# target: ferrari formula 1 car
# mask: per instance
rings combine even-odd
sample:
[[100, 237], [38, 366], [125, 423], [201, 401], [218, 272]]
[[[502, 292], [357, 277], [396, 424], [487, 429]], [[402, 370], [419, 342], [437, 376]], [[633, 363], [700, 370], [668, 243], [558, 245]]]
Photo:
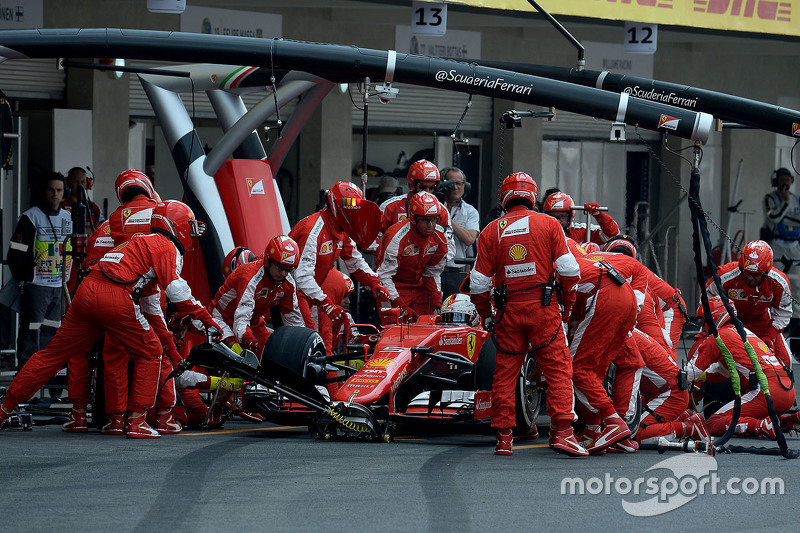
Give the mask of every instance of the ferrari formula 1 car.
[[[267, 420], [284, 425], [308, 425], [313, 434], [321, 438], [356, 437], [390, 440], [396, 421], [459, 422], [488, 422], [491, 416], [491, 391], [496, 351], [489, 333], [481, 327], [441, 322], [438, 316], [423, 316], [415, 324], [394, 323], [381, 330], [371, 325], [351, 326], [357, 333], [345, 343], [347, 352], [327, 355], [322, 338], [315, 330], [299, 327], [282, 327], [275, 330], [264, 348], [260, 365], [250, 362], [249, 366], [233, 362], [219, 349], [212, 351], [207, 344], [195, 348], [190, 356], [191, 363], [227, 371], [230, 375], [250, 380], [244, 391], [244, 410], [262, 414]], [[521, 370], [517, 384], [517, 433], [528, 434], [534, 429], [540, 408], [540, 389], [535, 376], [536, 364], [532, 356], [528, 356]]]

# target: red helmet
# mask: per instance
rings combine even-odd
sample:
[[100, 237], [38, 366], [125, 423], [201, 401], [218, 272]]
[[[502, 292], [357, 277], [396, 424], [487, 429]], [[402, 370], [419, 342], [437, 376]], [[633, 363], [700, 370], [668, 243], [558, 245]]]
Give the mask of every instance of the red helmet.
[[354, 293], [354, 286], [353, 282], [349, 276], [343, 272], [336, 270], [341, 277], [345, 287], [346, 293]]
[[339, 181], [326, 192], [326, 202], [331, 215], [342, 230], [360, 246], [366, 248], [372, 244], [380, 232], [381, 214], [380, 208], [373, 202], [364, 199], [361, 189], [351, 182]]
[[638, 252], [637, 244], [635, 239], [628, 235], [616, 235], [603, 244], [602, 250], [606, 252], [622, 253], [635, 258]]
[[116, 178], [115, 185], [115, 189], [117, 197], [120, 203], [124, 203], [130, 200], [134, 189], [138, 189], [150, 199], [155, 199], [156, 193], [154, 188], [149, 178], [140, 171], [131, 169], [123, 172]]
[[237, 247], [229, 253], [226, 256], [223, 262], [223, 274], [226, 279], [234, 269], [244, 264], [256, 261], [257, 257], [252, 251], [245, 247]]
[[[730, 320], [730, 315], [725, 307], [721, 297], [716, 296], [709, 298], [709, 306], [711, 310], [711, 316], [714, 323], [718, 329]], [[704, 319], [704, 310], [701, 303], [697, 310], [696, 314], [699, 319]], [[736, 310], [733, 301], [728, 301], [735, 314]]]
[[572, 213], [571, 207], [575, 204], [573, 200], [568, 194], [559, 191], [551, 194], [544, 200], [542, 210], [544, 212], [568, 212]]
[[326, 200], [332, 216], [341, 225], [347, 217], [347, 210], [357, 210], [363, 199], [363, 194], [360, 188], [352, 182], [342, 181], [337, 181], [326, 193]]
[[601, 251], [600, 247], [597, 243], [593, 242], [582, 242], [580, 245], [585, 251], [588, 254], [596, 253]]
[[440, 181], [440, 174], [436, 165], [426, 160], [422, 159], [415, 162], [410, 166], [407, 176], [407, 180], [409, 188], [409, 192], [414, 192], [416, 189], [416, 182], [422, 181], [438, 185]]
[[434, 217], [438, 218], [441, 214], [441, 205], [437, 198], [431, 193], [422, 190], [421, 192], [414, 194], [409, 201], [409, 210], [408, 215], [412, 223], [416, 223], [416, 216]]
[[300, 255], [299, 247], [293, 239], [285, 235], [279, 235], [272, 238], [268, 243], [264, 252], [264, 258], [268, 261], [273, 261], [287, 270], [293, 270], [298, 266]]
[[159, 204], [154, 208], [151, 219], [151, 231], [169, 236], [178, 247], [182, 256], [192, 243], [192, 237], [200, 237], [206, 230], [205, 224], [197, 220], [191, 208], [182, 202], [174, 200], [168, 200]]
[[530, 209], [534, 208], [536, 201], [536, 194], [538, 190], [537, 184], [533, 178], [524, 172], [518, 172], [512, 174], [505, 178], [501, 186], [500, 193], [500, 200], [502, 208], [507, 210], [506, 206], [511, 200], [518, 199], [524, 199], [530, 201]]
[[762, 240], [755, 240], [747, 244], [742, 250], [739, 257], [739, 267], [742, 272], [759, 273], [767, 273], [771, 270], [773, 263], [773, 251], [769, 244]]

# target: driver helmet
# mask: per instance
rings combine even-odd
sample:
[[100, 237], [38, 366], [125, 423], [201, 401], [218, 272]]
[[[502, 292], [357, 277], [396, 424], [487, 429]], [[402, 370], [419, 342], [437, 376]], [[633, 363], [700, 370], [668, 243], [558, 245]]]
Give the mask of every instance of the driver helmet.
[[479, 316], [475, 306], [468, 295], [461, 293], [457, 293], [446, 298], [441, 309], [441, 321], [443, 322], [468, 326], [477, 326], [479, 322]]
[[223, 262], [223, 274], [226, 279], [234, 269], [243, 264], [254, 262], [257, 260], [257, 256], [252, 251], [245, 247], [239, 246], [227, 254]]

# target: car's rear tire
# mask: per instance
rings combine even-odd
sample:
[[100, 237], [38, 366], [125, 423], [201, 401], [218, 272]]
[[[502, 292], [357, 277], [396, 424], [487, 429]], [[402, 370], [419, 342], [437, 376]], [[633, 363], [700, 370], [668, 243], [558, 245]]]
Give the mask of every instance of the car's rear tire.
[[[533, 432], [540, 409], [541, 403], [541, 395], [536, 382], [531, 378], [537, 366], [533, 355], [528, 355], [525, 359], [518, 378], [515, 393], [516, 426], [515, 430], [518, 435], [527, 435]], [[493, 379], [496, 357], [496, 348], [492, 340], [487, 340], [481, 348], [476, 365], [473, 370], [473, 381], [475, 390], [492, 390]]]

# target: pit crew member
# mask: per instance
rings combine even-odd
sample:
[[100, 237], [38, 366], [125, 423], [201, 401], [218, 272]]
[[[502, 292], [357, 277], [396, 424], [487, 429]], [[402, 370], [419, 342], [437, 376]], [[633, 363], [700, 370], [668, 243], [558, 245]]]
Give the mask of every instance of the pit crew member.
[[490, 292], [493, 288], [497, 296], [501, 314], [494, 325], [497, 353], [492, 394], [492, 426], [498, 430], [495, 454], [511, 456], [513, 441], [512, 429], [515, 424], [515, 404], [514, 395], [517, 375], [528, 352], [535, 347], [534, 356], [548, 383], [547, 410], [552, 422], [550, 432], [549, 445], [555, 452], [584, 457], [588, 453], [576, 440], [571, 424], [573, 416], [572, 366], [561, 320], [562, 313], [556, 301], [549, 299], [547, 287], [556, 272], [560, 276], [566, 310], [570, 310], [574, 301], [574, 287], [579, 279], [579, 266], [568, 249], [564, 233], [553, 218], [532, 211], [536, 202], [537, 184], [529, 175], [519, 172], [506, 177], [501, 186], [500, 201], [506, 215], [489, 223], [480, 234], [476, 264], [470, 275], [471, 297], [483, 321], [492, 318]]
[[[740, 416], [734, 434], [742, 436], [761, 436], [775, 440], [776, 430], [768, 414], [766, 398], [757, 382], [751, 388], [750, 377], [754, 370], [743, 343], [720, 297], [711, 297], [709, 301], [711, 316], [717, 327], [719, 336], [733, 356], [742, 388]], [[791, 423], [796, 420], [796, 415], [785, 415], [795, 402], [795, 390], [785, 369], [771, 348], [759, 337], [748, 331], [747, 339], [754, 349], [766, 377], [773, 403], [782, 425]], [[688, 354], [687, 376], [690, 381], [696, 381], [703, 373], [714, 374], [705, 376], [710, 383], [731, 377], [714, 336], [705, 336], [694, 343]], [[714, 435], [723, 435], [732, 422], [733, 400], [708, 418], [708, 431]], [[705, 317], [701, 305], [697, 312], [697, 317]], [[738, 316], [738, 307], [731, 301], [732, 306]]]
[[[365, 261], [357, 248], [352, 234], [358, 237], [371, 233], [368, 228], [379, 223], [370, 218], [373, 212], [362, 208], [363, 192], [353, 183], [340, 181], [330, 188], [325, 195], [325, 206], [317, 212], [303, 219], [292, 228], [288, 236], [298, 244], [300, 251], [300, 260], [294, 276], [298, 294], [300, 308], [307, 327], [315, 328], [310, 306], [318, 305], [335, 324], [344, 321], [346, 310], [329, 298], [320, 285], [341, 256], [350, 275], [358, 281], [371, 289], [376, 301], [388, 301], [388, 292], [381, 284], [378, 277]], [[365, 246], [374, 240], [374, 233], [368, 238], [358, 240], [370, 241], [359, 243]]]
[[377, 254], [377, 273], [384, 287], [388, 290], [392, 306], [403, 309], [409, 318], [432, 314], [442, 306], [441, 276], [447, 261], [447, 239], [442, 228], [438, 223], [445, 210], [433, 194], [426, 192], [421, 192], [414, 195], [409, 202], [409, 218], [391, 226], [384, 236]]
[[[773, 250], [765, 241], [757, 240], [750, 242], [742, 249], [738, 261], [725, 264], [717, 269], [722, 282], [722, 287], [730, 300], [734, 302], [737, 310], [737, 315], [744, 325], [765, 342], [785, 366], [791, 366], [791, 351], [781, 333], [787, 326], [792, 315], [792, 296], [789, 282], [785, 274], [773, 267]], [[712, 279], [706, 284], [706, 291], [709, 297], [718, 296], [717, 288]]]
[[[145, 411], [155, 403], [159, 379], [160, 360], [163, 348], [153, 329], [142, 316], [138, 301], [140, 294], [156, 286], [162, 288], [179, 312], [200, 320], [210, 335], [218, 336], [221, 330], [202, 305], [193, 298], [189, 286], [180, 276], [185, 251], [194, 237], [201, 234], [201, 226], [188, 206], [175, 200], [157, 205], [151, 223], [152, 234], [137, 236], [108, 254], [93, 268], [80, 286], [59, 330], [48, 347], [34, 354], [30, 362], [14, 379], [0, 408], [0, 423], [11, 414], [18, 404], [28, 399], [73, 356], [84, 356], [107, 331], [117, 337], [125, 351], [135, 359], [134, 374], [128, 402], [126, 433], [129, 438], [157, 438], [161, 435], [145, 422]], [[73, 406], [86, 408], [90, 394], [88, 387], [82, 390], [68, 390]]]
[[[574, 200], [567, 194], [559, 191], [553, 193], [546, 197], [543, 203], [542, 211], [558, 220], [565, 234], [577, 242], [582, 242], [586, 240], [586, 223], [574, 222]], [[592, 225], [590, 235], [590, 241], [600, 245], [619, 234], [619, 227], [612, 217], [606, 213], [599, 210], [599, 204], [592, 202], [584, 203], [583, 209], [591, 214], [599, 225]]]

